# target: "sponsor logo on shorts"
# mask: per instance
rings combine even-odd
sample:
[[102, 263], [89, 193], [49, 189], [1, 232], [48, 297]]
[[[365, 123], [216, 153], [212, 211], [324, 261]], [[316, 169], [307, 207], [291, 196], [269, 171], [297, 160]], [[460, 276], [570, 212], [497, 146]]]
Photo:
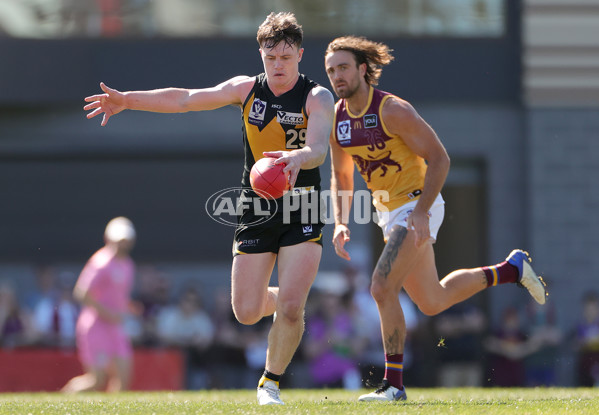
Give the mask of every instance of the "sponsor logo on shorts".
[[280, 124], [300, 125], [304, 124], [304, 117], [302, 113], [295, 113], [283, 111], [277, 111], [277, 122], [282, 123]]
[[294, 188], [290, 190], [291, 195], [301, 195], [311, 193], [315, 191], [315, 187], [313, 186], [310, 186], [306, 187], [294, 187]]
[[238, 246], [241, 247], [241, 246], [246, 247], [253, 247], [258, 246], [260, 240], [259, 238], [257, 239], [252, 239], [242, 240], [238, 242]]
[[302, 228], [304, 235], [309, 234], [313, 232], [313, 228], [312, 225], [304, 225]]
[[423, 192], [419, 189], [418, 189], [411, 192], [407, 195], [410, 200], [413, 199], [421, 194]]

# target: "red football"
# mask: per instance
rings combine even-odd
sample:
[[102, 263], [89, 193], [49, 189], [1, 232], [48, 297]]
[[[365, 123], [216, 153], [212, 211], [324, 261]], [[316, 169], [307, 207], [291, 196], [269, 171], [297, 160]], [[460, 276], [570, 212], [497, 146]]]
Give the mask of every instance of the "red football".
[[261, 197], [267, 199], [277, 199], [283, 196], [289, 187], [288, 176], [283, 170], [285, 166], [284, 164], [274, 164], [275, 158], [265, 157], [257, 161], [253, 166], [250, 172], [250, 183], [253, 190]]

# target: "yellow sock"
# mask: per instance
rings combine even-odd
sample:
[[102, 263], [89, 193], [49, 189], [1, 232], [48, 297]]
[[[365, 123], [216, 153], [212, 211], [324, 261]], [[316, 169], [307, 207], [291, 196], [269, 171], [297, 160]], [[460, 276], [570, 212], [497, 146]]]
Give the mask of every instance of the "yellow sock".
[[270, 379], [268, 378], [263, 375], [260, 379], [259, 382], [258, 387], [263, 387], [264, 383], [268, 380], [269, 381], [271, 381], [275, 383], [278, 388], [279, 386], [279, 381], [274, 381], [276, 380]]

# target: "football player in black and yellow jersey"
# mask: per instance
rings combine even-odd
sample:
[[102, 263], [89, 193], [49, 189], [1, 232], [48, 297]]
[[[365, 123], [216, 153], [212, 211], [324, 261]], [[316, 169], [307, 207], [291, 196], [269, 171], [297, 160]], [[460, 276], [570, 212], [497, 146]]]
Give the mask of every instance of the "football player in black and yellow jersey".
[[[237, 76], [213, 87], [200, 89], [170, 88], [146, 91], [121, 92], [101, 84], [104, 93], [87, 97], [88, 119], [103, 113], [102, 126], [106, 125], [110, 117], [126, 109], [168, 113], [211, 110], [229, 105], [238, 106], [242, 112], [245, 159], [242, 186], [249, 188], [249, 173], [255, 161], [265, 156], [278, 158], [276, 162], [285, 164], [293, 194], [311, 193], [317, 198], [320, 182], [319, 166], [325, 161], [334, 114], [334, 98], [330, 92], [299, 73], [299, 66], [303, 53], [303, 31], [292, 13], [271, 13], [258, 29], [257, 38], [265, 72], [257, 76]], [[279, 394], [279, 379], [289, 364], [299, 344], [303, 331], [303, 316], [307, 295], [316, 275], [322, 252], [321, 231], [323, 224], [320, 218], [309, 223], [302, 223], [301, 215], [293, 214], [286, 216], [279, 208], [271, 219], [253, 227], [254, 213], [251, 206], [241, 217], [235, 233], [232, 272], [232, 305], [236, 317], [242, 324], [254, 324], [265, 316], [276, 314], [269, 336], [265, 372], [258, 385], [258, 399], [260, 404], [282, 404]], [[268, 287], [269, 282], [277, 257], [279, 287]]]
[[344, 246], [351, 239], [348, 224], [349, 212], [342, 207], [352, 205], [340, 197], [353, 191], [354, 164], [373, 193], [373, 201], [386, 244], [372, 275], [371, 292], [379, 311], [385, 357], [385, 375], [381, 387], [372, 393], [360, 396], [360, 401], [389, 401], [406, 399], [403, 383], [403, 354], [406, 331], [405, 322], [399, 300], [399, 292], [403, 287], [424, 314], [434, 315], [490, 286], [506, 283], [522, 283], [538, 303], [544, 303], [546, 294], [543, 282], [530, 267], [530, 259], [524, 251], [515, 250], [500, 264], [472, 269], [463, 269], [455, 271], [439, 281], [435, 264], [433, 245], [444, 216], [444, 203], [440, 193], [449, 170], [450, 161], [447, 152], [434, 131], [407, 101], [376, 88], [383, 67], [394, 59], [386, 45], [355, 36], [347, 36], [332, 40], [325, 53], [325, 67], [332, 87], [340, 99], [336, 105], [335, 122], [330, 140], [332, 169], [331, 192], [335, 215], [334, 246], [339, 257], [351, 260]]

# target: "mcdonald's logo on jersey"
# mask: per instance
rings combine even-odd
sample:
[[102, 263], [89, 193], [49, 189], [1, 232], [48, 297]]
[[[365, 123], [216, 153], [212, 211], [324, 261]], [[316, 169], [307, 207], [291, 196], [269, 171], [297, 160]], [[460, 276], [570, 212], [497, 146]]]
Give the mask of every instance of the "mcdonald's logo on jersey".
[[353, 127], [355, 129], [361, 129], [362, 127], [362, 122], [359, 120], [354, 120]]

